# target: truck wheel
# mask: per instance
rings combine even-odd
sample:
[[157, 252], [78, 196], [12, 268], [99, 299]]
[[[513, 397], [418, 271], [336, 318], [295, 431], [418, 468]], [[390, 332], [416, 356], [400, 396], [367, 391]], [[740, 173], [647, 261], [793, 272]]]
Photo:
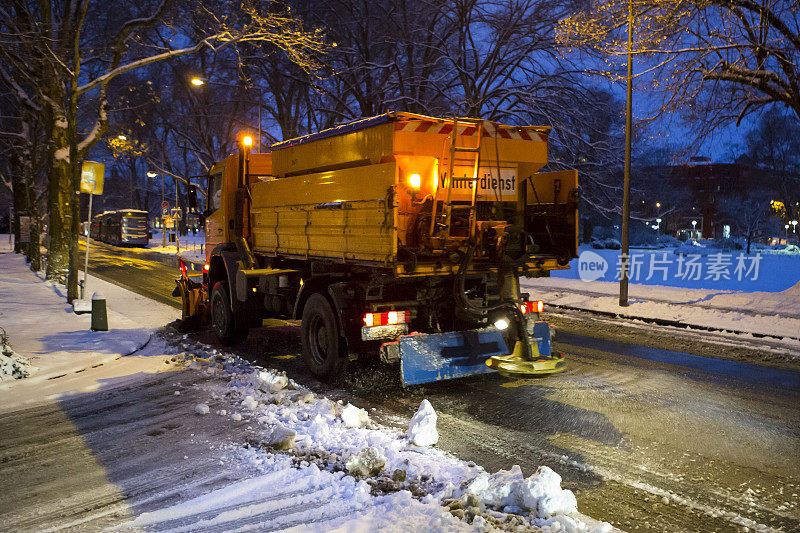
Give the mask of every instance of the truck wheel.
[[211, 313], [212, 329], [221, 343], [225, 345], [231, 345], [244, 340], [247, 336], [248, 330], [246, 321], [240, 319], [231, 311], [229, 294], [228, 289], [225, 284], [221, 282], [217, 282], [212, 289], [211, 302]]
[[333, 379], [342, 373], [347, 363], [347, 358], [345, 352], [345, 341], [340, 337], [336, 318], [330, 303], [322, 294], [317, 293], [310, 296], [304, 307], [301, 325], [302, 357], [305, 363], [315, 376], [325, 379]]

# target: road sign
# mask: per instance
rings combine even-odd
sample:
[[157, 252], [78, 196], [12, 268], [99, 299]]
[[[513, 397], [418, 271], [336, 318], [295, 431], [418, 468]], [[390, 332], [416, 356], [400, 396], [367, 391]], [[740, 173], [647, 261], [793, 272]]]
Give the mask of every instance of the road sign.
[[180, 220], [182, 217], [182, 212], [180, 208], [171, 209], [170, 216], [176, 220]]
[[170, 212], [168, 204], [167, 206], [163, 206], [162, 204], [162, 217], [169, 217]]
[[103, 191], [105, 165], [103, 163], [88, 161], [84, 161], [82, 165], [82, 169], [80, 187], [80, 192], [89, 194], [102, 195]]

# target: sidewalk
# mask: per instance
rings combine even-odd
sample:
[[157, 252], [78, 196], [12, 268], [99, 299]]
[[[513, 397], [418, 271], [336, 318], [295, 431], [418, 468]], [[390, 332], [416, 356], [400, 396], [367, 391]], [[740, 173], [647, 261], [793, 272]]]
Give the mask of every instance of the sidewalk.
[[372, 421], [368, 411], [314, 394], [286, 377], [159, 327], [174, 320], [178, 311], [90, 277], [90, 291], [103, 291], [108, 299], [110, 332], [90, 332], [88, 315], [74, 316], [57, 288], [28, 271], [21, 256], [0, 253], [0, 320], [16, 353], [29, 357], [36, 369], [28, 379], [0, 380], [0, 521], [10, 529], [85, 528], [216, 530], [246, 529], [304, 531], [522, 531], [606, 533], [613, 527], [580, 514], [573, 493], [560, 487], [561, 476], [544, 466], [526, 476], [517, 468], [491, 474], [436, 447], [436, 414], [426, 401], [408, 427], [386, 427]]
[[662, 319], [703, 327], [733, 330], [752, 334], [784, 337], [790, 342], [800, 337], [800, 283], [781, 292], [751, 292], [727, 290], [696, 289], [636, 284], [629, 284], [629, 307], [619, 307], [619, 282], [587, 281], [556, 277], [521, 280], [523, 290], [529, 292], [531, 298], [544, 300], [546, 304], [592, 311], [598, 311], [633, 318]]
[[[3, 274], [0, 284], [0, 325], [6, 330], [14, 350], [25, 357], [35, 369], [30, 377], [23, 380], [0, 380], [0, 412], [46, 401], [71, 391], [93, 390], [99, 380], [121, 376], [133, 371], [145, 372], [154, 371], [163, 365], [163, 359], [137, 357], [122, 358], [139, 350], [150, 341], [153, 329], [179, 318], [179, 311], [93, 277], [89, 281], [89, 296], [98, 290], [107, 298], [109, 332], [90, 331], [90, 314], [76, 315], [66, 301], [63, 287], [56, 286], [30, 271], [21, 255], [2, 253], [0, 257], [0, 270]], [[110, 363], [120, 360], [111, 369]]]

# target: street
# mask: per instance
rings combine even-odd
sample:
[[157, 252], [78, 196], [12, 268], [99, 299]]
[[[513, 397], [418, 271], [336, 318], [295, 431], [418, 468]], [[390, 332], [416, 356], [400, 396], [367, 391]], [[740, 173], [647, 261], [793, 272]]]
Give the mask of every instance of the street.
[[[364, 407], [378, 407], [377, 420], [392, 426], [395, 414], [409, 415], [424, 397], [429, 399], [439, 414], [440, 447], [493, 471], [519, 463], [526, 475], [544, 463], [563, 475], [565, 487], [576, 491], [580, 511], [624, 529], [659, 531], [727, 531], [740, 527], [756, 528], [760, 524], [787, 531], [800, 529], [800, 457], [800, 375], [796, 372], [692, 355], [663, 349], [676, 348], [699, 354], [736, 352], [731, 358], [740, 360], [748, 345], [705, 344], [696, 332], [691, 343], [663, 328], [644, 329], [619, 326], [614, 331], [588, 317], [550, 316], [561, 331], [556, 347], [569, 359], [567, 372], [541, 379], [511, 380], [495, 375], [405, 389], [399, 385], [398, 368], [369, 361], [356, 361], [340, 384], [323, 384], [310, 377], [299, 360], [300, 344], [298, 327], [286, 325], [252, 331], [246, 342], [227, 350], [270, 368], [286, 370], [293, 379], [331, 397], [345, 399]], [[148, 259], [128, 259], [142, 253], [99, 244], [91, 258], [89, 274], [113, 281], [137, 292], [177, 306], [178, 302], [170, 297], [176, 269]], [[208, 332], [199, 332], [195, 339], [217, 346]]]

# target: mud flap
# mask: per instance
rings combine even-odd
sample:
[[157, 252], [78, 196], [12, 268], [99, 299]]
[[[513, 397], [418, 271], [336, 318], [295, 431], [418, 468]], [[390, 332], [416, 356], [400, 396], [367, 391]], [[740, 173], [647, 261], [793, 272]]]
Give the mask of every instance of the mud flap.
[[487, 366], [486, 361], [493, 356], [508, 354], [509, 351], [501, 333], [496, 330], [487, 329], [437, 334], [420, 334], [406, 335], [399, 337], [395, 344], [399, 351], [401, 366], [401, 376], [404, 385], [412, 385], [495, 372]]

